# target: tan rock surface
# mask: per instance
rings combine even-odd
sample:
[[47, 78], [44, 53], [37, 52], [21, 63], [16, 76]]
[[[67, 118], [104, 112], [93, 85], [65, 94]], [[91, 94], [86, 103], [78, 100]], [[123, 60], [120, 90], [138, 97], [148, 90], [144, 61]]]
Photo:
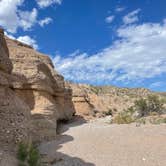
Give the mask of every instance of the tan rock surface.
[[[118, 112], [125, 110], [123, 109], [128, 109], [129, 107], [133, 105], [135, 100], [141, 97], [146, 97], [151, 94], [161, 95], [161, 94], [153, 92], [147, 89], [141, 88], [120, 88], [112, 86], [94, 86], [83, 84], [78, 84], [68, 83], [72, 89], [73, 91], [73, 101], [75, 108], [76, 111], [78, 115], [82, 115], [87, 118], [88, 117], [93, 117], [97, 116], [101, 117], [104, 112], [109, 112], [107, 111], [112, 110], [112, 113], [115, 114]], [[164, 97], [163, 93], [161, 97]]]
[[[1, 156], [7, 155], [7, 153], [10, 157], [10, 153], [14, 152], [16, 143], [23, 140], [25, 141], [29, 139], [29, 130], [30, 110], [27, 104], [20, 99], [14, 91], [11, 85], [11, 81], [12, 77], [11, 73], [12, 69], [12, 64], [9, 58], [8, 48], [7, 47], [3, 32], [4, 31], [0, 30], [0, 146], [0, 152]], [[3, 164], [4, 157], [0, 158], [0, 166], [2, 162]]]
[[72, 104], [71, 97], [71, 90], [66, 88], [64, 82], [64, 78], [56, 72], [51, 61], [49, 57], [38, 52], [33, 49], [32, 48], [17, 41], [12, 40], [6, 37], [6, 40], [8, 45], [10, 58], [13, 65], [12, 73], [13, 77], [12, 79], [13, 85], [14, 90], [20, 98], [22, 98], [25, 103], [29, 106], [32, 117], [32, 124], [34, 125], [33, 132], [34, 139], [37, 140], [49, 139], [50, 138], [55, 137], [56, 133], [51, 131], [56, 130], [56, 125], [57, 120], [64, 119], [70, 119], [74, 112], [74, 108]]
[[[54, 69], [53, 65], [49, 57], [40, 53], [36, 51], [31, 47], [27, 45], [14, 40], [12, 40], [4, 36], [3, 30], [0, 29], [0, 145], [1, 143], [0, 152], [0, 165], [5, 163], [8, 166], [15, 166], [11, 165], [14, 158], [16, 148], [16, 144], [21, 141], [27, 141], [31, 140], [35, 141], [48, 140], [55, 138], [56, 134], [57, 122], [59, 120], [65, 119], [66, 120], [71, 118], [74, 113], [74, 109], [72, 101], [72, 92], [70, 88], [65, 87], [65, 85], [63, 77], [57, 73]], [[7, 158], [3, 156], [8, 156]]]

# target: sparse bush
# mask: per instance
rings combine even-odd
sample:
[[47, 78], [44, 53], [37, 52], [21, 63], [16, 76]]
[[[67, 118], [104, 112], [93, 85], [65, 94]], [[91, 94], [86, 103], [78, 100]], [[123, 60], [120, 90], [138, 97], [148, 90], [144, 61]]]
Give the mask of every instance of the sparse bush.
[[143, 99], [143, 98], [140, 99], [135, 101], [135, 106], [136, 112], [137, 110], [141, 118], [142, 117], [146, 116], [157, 113], [158, 114], [162, 114], [164, 109], [163, 107], [163, 103], [162, 100], [160, 100], [158, 96], [154, 95], [149, 95], [147, 99]]
[[124, 112], [120, 112], [114, 119], [113, 122], [119, 124], [128, 124], [134, 122], [134, 119], [130, 113], [126, 111], [122, 111]]
[[29, 151], [29, 155], [28, 162], [29, 166], [39, 166], [39, 164], [40, 156], [38, 151], [37, 148], [35, 148], [32, 144]]
[[28, 155], [28, 145], [23, 143], [20, 143], [18, 147], [17, 157], [18, 159], [19, 160], [23, 162], [25, 161]]
[[34, 145], [30, 145], [22, 143], [20, 143], [18, 148], [17, 157], [19, 161], [19, 166], [39, 166], [40, 164], [40, 156], [39, 152], [35, 146]]
[[149, 111], [147, 103], [147, 100], [142, 98], [140, 99], [135, 101], [135, 105], [134, 105], [136, 110], [138, 110], [138, 112], [140, 116], [140, 117], [147, 116]]
[[157, 112], [158, 114], [162, 114], [163, 108], [163, 104], [165, 104], [161, 101], [163, 100], [160, 100], [158, 96], [154, 95], [149, 95], [148, 98], [148, 100], [147, 100], [149, 112]]

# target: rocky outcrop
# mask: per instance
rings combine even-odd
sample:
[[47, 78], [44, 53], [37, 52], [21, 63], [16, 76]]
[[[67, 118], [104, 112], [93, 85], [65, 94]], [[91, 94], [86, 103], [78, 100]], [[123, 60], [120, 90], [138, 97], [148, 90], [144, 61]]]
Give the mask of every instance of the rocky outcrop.
[[9, 58], [9, 53], [4, 36], [3, 30], [0, 30], [0, 146], [1, 144], [0, 151], [0, 165], [3, 164], [5, 156], [10, 156], [11, 153], [15, 151], [15, 144], [23, 140], [25, 141], [29, 139], [29, 134], [30, 122], [29, 124], [30, 116], [30, 109], [26, 103], [21, 99], [19, 98], [13, 89], [12, 82], [13, 77], [11, 73], [13, 68], [11, 61]]
[[13, 70], [12, 68], [11, 74], [13, 75], [12, 82], [14, 92], [27, 104], [30, 109], [31, 117], [31, 122], [34, 126], [32, 131], [33, 140], [38, 140], [49, 139], [56, 136], [57, 120], [70, 119], [74, 113], [74, 108], [71, 101], [72, 95], [70, 89], [65, 87], [64, 78], [55, 71], [52, 63], [49, 57], [38, 52], [33, 49], [32, 48], [17, 41], [12, 40], [6, 37], [7, 44], [9, 49], [9, 53], [10, 59], [13, 65]]
[[112, 86], [93, 86], [84, 84], [80, 84], [66, 83], [69, 84], [73, 91], [73, 101], [75, 108], [77, 114], [86, 117], [86, 118], [99, 117], [103, 116], [105, 113], [109, 112], [113, 114], [117, 114], [119, 112], [129, 108], [129, 107], [133, 105], [135, 100], [141, 97], [146, 97], [151, 94], [154, 94], [161, 95], [161, 94], [153, 92], [147, 89], [143, 88], [120, 88]]
[[66, 120], [70, 119], [73, 115], [75, 111], [72, 101], [72, 91], [69, 87], [65, 87], [64, 78], [55, 71], [52, 63], [48, 56], [42, 54], [36, 51], [29, 46], [14, 40], [4, 37], [4, 32], [0, 28], [0, 141], [1, 145], [0, 152], [0, 165], [7, 162], [4, 156], [9, 156], [8, 159], [11, 158], [11, 163], [15, 162], [11, 154], [12, 152], [15, 153], [17, 143], [23, 141], [38, 141], [51, 139], [56, 136], [57, 121], [65, 119]]
[[1, 146], [0, 151], [0, 165], [3, 165], [7, 163], [14, 163], [9, 165], [16, 165], [16, 161], [13, 154], [15, 154], [16, 146], [17, 143], [23, 141], [41, 141], [51, 139], [56, 136], [57, 120], [67, 120], [71, 118], [75, 112], [74, 107], [72, 101], [72, 91], [69, 87], [65, 87], [64, 78], [55, 71], [52, 63], [49, 57], [40, 53], [36, 51], [31, 47], [18, 41], [12, 40], [4, 36], [4, 33], [2, 29], [0, 29], [0, 142]]

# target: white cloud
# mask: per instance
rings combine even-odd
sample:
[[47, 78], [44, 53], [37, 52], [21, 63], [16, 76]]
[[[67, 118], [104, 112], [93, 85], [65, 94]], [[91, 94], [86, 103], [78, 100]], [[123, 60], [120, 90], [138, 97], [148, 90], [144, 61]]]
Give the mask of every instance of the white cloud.
[[44, 19], [39, 21], [39, 25], [42, 27], [44, 27], [44, 25], [46, 25], [52, 22], [53, 21], [52, 18], [48, 17], [44, 18]]
[[125, 16], [124, 15], [123, 20], [124, 24], [130, 24], [138, 21], [139, 20], [137, 14], [142, 10], [138, 9], [136, 10], [135, 10], [131, 12]]
[[116, 16], [111, 15], [111, 16], [106, 17], [105, 21], [108, 23], [114, 22], [113, 21], [115, 17]]
[[23, 30], [28, 30], [30, 28], [36, 23], [37, 15], [37, 10], [35, 8], [31, 11], [24, 11], [20, 10], [20, 7], [23, 5], [24, 1], [25, 0], [1, 0], [0, 3], [0, 26], [4, 27], [7, 31], [12, 33], [16, 33], [16, 32], [19, 27], [25, 29]]
[[62, 2], [62, 0], [36, 0], [37, 3], [40, 8], [44, 8], [54, 4], [56, 4], [60, 5]]
[[121, 12], [125, 10], [125, 7], [118, 7], [114, 10], [117, 12]]
[[117, 34], [120, 39], [115, 41], [114, 43], [96, 54], [92, 55], [85, 53], [80, 54], [79, 52], [73, 56], [69, 56], [65, 57], [57, 56], [53, 59], [56, 69], [65, 76], [65, 78], [69, 80], [73, 80], [79, 82], [100, 83], [110, 83], [110, 81], [119, 81], [124, 83], [129, 82], [134, 82], [143, 81], [144, 79], [153, 78], [162, 74], [166, 74], [166, 24], [149, 23], [145, 23], [141, 25], [130, 25], [121, 27], [117, 30]]
[[31, 46], [36, 49], [38, 49], [38, 46], [35, 40], [29, 36], [25, 35], [27, 36], [21, 36], [16, 39], [17, 40]]
[[36, 8], [32, 8], [34, 9], [31, 11], [20, 11], [19, 13], [20, 19], [19, 23], [20, 27], [21, 27], [25, 30], [28, 30], [30, 28], [36, 23], [37, 19], [38, 12]]
[[10, 32], [15, 32], [17, 28], [19, 23], [19, 19], [17, 13], [18, 7], [22, 5], [24, 1], [25, 0], [1, 0], [0, 3], [0, 25], [2, 26]]

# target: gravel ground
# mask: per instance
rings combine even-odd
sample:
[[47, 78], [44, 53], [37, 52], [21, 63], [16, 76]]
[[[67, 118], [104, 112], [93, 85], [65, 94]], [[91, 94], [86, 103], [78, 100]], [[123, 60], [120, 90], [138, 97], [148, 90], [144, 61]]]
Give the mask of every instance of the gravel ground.
[[56, 141], [44, 143], [40, 146], [40, 150], [43, 154], [47, 155], [47, 160], [51, 161], [53, 166], [166, 166], [166, 125], [143, 125], [137, 128], [135, 124], [124, 125], [106, 124], [98, 120], [96, 121], [90, 122], [82, 124], [79, 121], [75, 122], [61, 126], [61, 134], [57, 137]]

